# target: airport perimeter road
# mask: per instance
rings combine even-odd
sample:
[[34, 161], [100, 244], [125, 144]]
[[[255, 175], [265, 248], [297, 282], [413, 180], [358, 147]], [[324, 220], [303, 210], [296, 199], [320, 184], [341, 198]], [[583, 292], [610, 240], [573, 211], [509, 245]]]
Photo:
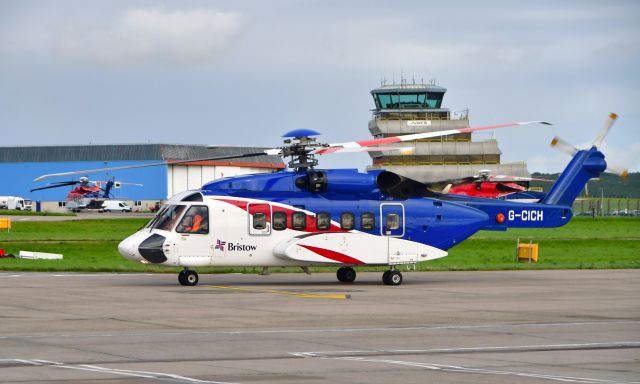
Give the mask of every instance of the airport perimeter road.
[[62, 274], [0, 273], [0, 383], [62, 382], [67, 383], [368, 383], [640, 383], [640, 270], [579, 271], [535, 271], [404, 273], [405, 283], [398, 287], [382, 286], [379, 273], [361, 273], [354, 285], [337, 284], [333, 274], [211, 275], [202, 275], [200, 287], [180, 287], [174, 275], [116, 274]]

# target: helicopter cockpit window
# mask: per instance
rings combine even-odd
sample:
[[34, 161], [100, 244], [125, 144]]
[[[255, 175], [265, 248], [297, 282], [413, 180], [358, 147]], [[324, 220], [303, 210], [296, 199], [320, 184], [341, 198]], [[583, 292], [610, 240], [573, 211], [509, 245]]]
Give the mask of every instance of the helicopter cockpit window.
[[366, 230], [373, 230], [375, 227], [375, 218], [374, 214], [369, 212], [366, 212], [361, 214], [361, 229]]
[[272, 226], [274, 230], [280, 231], [286, 229], [287, 223], [287, 216], [285, 212], [275, 212], [273, 213], [272, 222]]
[[257, 212], [253, 214], [253, 228], [256, 229], [263, 230], [267, 228], [267, 223], [266, 214], [262, 212]]
[[292, 228], [296, 230], [304, 230], [306, 227], [306, 214], [303, 212], [294, 212], [292, 216]]
[[158, 210], [158, 211], [154, 217], [145, 225], [145, 228], [154, 228], [156, 223], [159, 219], [164, 213], [168, 208], [168, 206], [164, 205]]
[[207, 206], [194, 205], [190, 207], [176, 228], [176, 232], [181, 233], [206, 234], [209, 232], [208, 223], [208, 219], [209, 215]]
[[319, 230], [329, 230], [331, 225], [331, 218], [329, 213], [325, 212], [319, 212], [316, 216], [316, 229]]
[[387, 215], [386, 220], [386, 229], [389, 230], [396, 230], [400, 228], [400, 216], [397, 214], [392, 213]]
[[185, 206], [181, 205], [169, 205], [164, 209], [160, 211], [154, 220], [150, 223], [150, 227], [152, 228], [170, 231], [174, 226], [180, 216], [181, 216], [185, 209]]
[[349, 212], [345, 212], [341, 214], [341, 228], [344, 230], [350, 230], [354, 229], [355, 225], [355, 215]]

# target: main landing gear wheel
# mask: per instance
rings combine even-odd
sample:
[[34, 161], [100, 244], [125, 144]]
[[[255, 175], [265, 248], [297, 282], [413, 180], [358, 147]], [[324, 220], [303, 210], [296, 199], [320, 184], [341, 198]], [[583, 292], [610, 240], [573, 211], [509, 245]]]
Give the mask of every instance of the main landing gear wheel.
[[382, 279], [384, 284], [387, 285], [397, 286], [401, 284], [403, 279], [402, 274], [398, 271], [394, 269], [395, 270], [388, 270], [383, 273], [383, 275]]
[[191, 270], [186, 269], [182, 271], [181, 271], [178, 276], [179, 283], [184, 286], [195, 286], [198, 282], [199, 278], [197, 273], [195, 271], [191, 271]]
[[351, 267], [342, 267], [337, 270], [337, 279], [341, 282], [350, 283], [354, 281], [356, 277], [356, 271]]

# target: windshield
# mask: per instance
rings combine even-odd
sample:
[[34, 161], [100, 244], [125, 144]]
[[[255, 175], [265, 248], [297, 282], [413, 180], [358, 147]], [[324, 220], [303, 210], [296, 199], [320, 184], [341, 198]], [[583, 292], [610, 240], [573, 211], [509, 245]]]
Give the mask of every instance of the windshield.
[[179, 218], [182, 214], [186, 207], [182, 205], [169, 205], [163, 207], [153, 219], [147, 224], [146, 228], [152, 228], [170, 231], [174, 226]]

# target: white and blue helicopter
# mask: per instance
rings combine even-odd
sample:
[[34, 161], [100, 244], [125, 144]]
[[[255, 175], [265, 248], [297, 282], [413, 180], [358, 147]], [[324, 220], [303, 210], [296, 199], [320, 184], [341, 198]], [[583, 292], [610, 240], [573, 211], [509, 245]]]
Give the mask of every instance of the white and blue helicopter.
[[[579, 150], [555, 137], [552, 143], [574, 156], [550, 191], [536, 197], [538, 202], [530, 203], [431, 192], [425, 185], [392, 172], [377, 170], [364, 173], [354, 169], [317, 169], [316, 155], [343, 152], [378, 150], [384, 145], [446, 135], [545, 122], [526, 122], [416, 134], [336, 144], [320, 144], [315, 137], [319, 133], [309, 130], [297, 130], [287, 133], [284, 146], [242, 156], [277, 155], [290, 158], [290, 170], [273, 174], [258, 174], [220, 179], [207, 183], [198, 190], [186, 191], [172, 197], [146, 226], [121, 242], [118, 249], [125, 258], [142, 263], [185, 268], [178, 275], [179, 284], [190, 286], [198, 284], [198, 274], [191, 268], [208, 266], [285, 267], [301, 267], [306, 273], [311, 266], [336, 266], [338, 281], [351, 284], [356, 278], [355, 267], [361, 265], [388, 266], [381, 279], [385, 285], [401, 285], [403, 278], [397, 267], [448, 256], [446, 251], [481, 230], [503, 231], [509, 228], [550, 228], [565, 225], [572, 218], [572, 204], [589, 179], [598, 177], [608, 166], [598, 148], [617, 116], [612, 114], [590, 149]], [[49, 177], [142, 167], [138, 165], [44, 175], [35, 180]], [[190, 162], [181, 161], [141, 165], [148, 166]], [[216, 160], [228, 157], [190, 161]]]

